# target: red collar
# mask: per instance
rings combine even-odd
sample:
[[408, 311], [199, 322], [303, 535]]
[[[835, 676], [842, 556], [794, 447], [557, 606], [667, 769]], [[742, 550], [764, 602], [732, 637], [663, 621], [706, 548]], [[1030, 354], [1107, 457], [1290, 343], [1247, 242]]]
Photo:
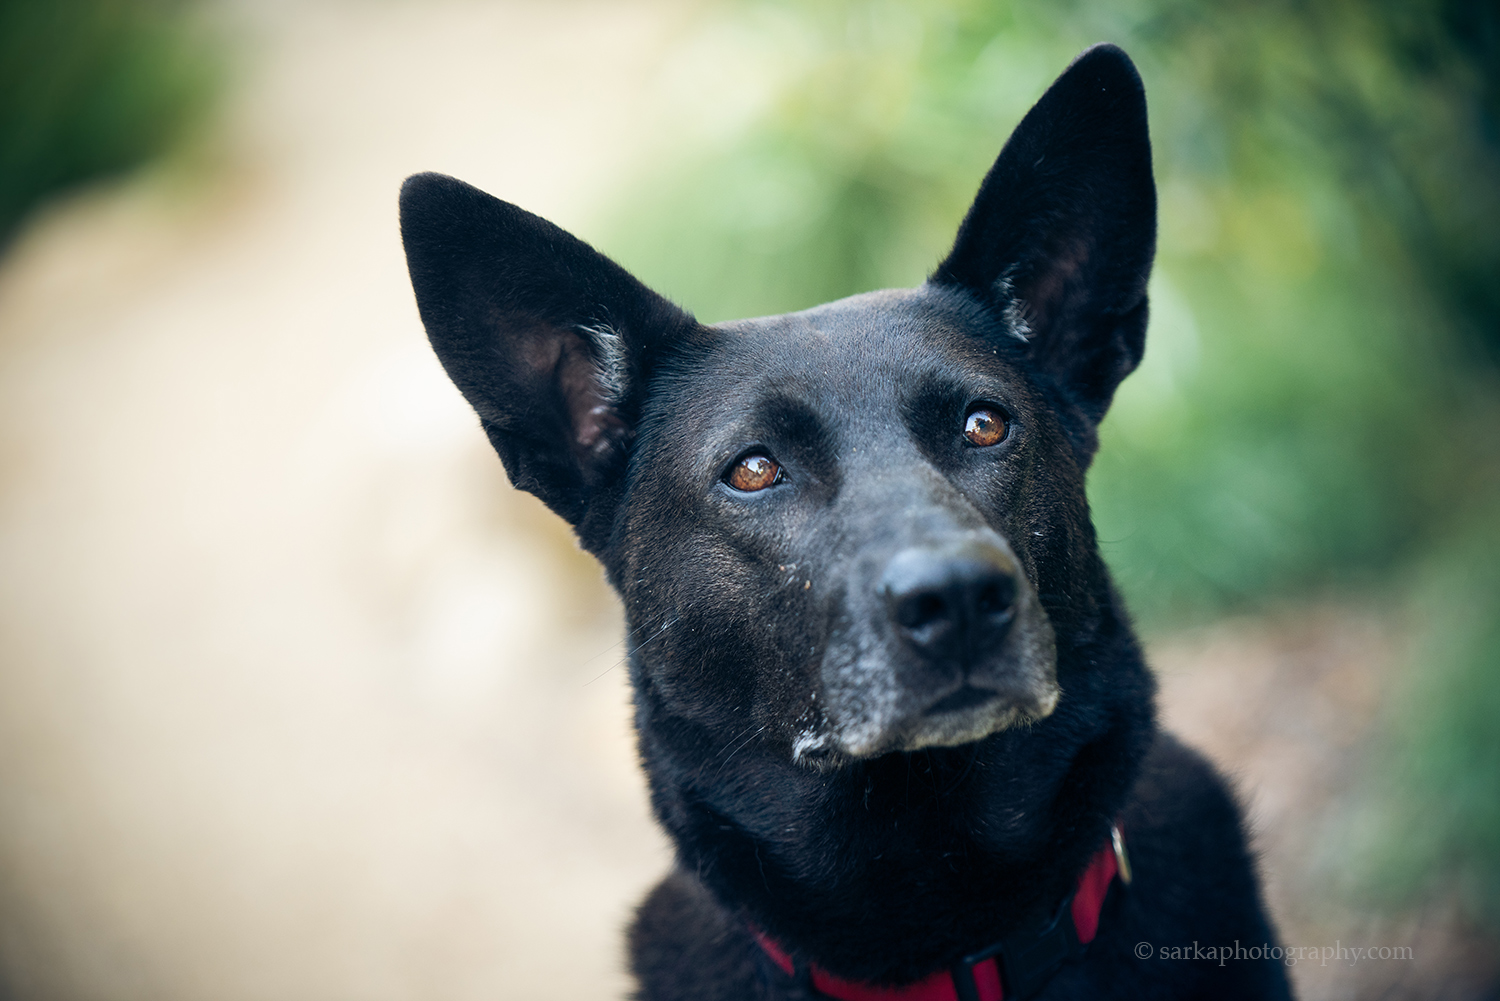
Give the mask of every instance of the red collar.
[[[1111, 824], [1111, 841], [1096, 853], [1078, 880], [1073, 893], [1063, 901], [1044, 929], [1024, 929], [987, 948], [965, 957], [955, 968], [939, 970], [917, 982], [900, 987], [884, 987], [841, 979], [812, 964], [800, 967], [776, 942], [752, 925], [751, 932], [768, 958], [782, 973], [811, 987], [813, 995], [843, 1001], [1003, 1001], [1007, 996], [1016, 1001], [1037, 992], [1066, 960], [1077, 958], [1096, 935], [1103, 903], [1116, 874], [1127, 885], [1131, 877], [1119, 824]], [[1063, 920], [1065, 910], [1072, 920]]]

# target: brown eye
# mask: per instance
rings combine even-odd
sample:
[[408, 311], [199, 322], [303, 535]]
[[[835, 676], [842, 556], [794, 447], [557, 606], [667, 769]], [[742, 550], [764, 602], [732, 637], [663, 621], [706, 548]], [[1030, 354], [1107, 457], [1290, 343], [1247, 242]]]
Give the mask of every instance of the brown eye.
[[1005, 420], [999, 411], [985, 407], [980, 407], [969, 413], [965, 421], [964, 435], [969, 442], [975, 446], [984, 447], [995, 445], [1005, 439], [1008, 430]]
[[764, 455], [752, 454], [741, 459], [732, 469], [726, 479], [730, 487], [743, 492], [756, 492], [768, 488], [781, 480], [781, 469], [775, 461]]

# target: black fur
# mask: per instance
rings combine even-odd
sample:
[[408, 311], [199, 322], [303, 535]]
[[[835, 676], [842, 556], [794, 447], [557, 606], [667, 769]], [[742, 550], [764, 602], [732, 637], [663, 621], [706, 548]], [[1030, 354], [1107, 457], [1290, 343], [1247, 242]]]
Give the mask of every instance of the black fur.
[[[411, 177], [402, 189], [401, 224], [420, 312], [441, 361], [477, 412], [512, 478], [571, 522], [622, 596], [629, 622], [640, 747], [657, 815], [678, 845], [678, 868], [642, 904], [630, 940], [643, 998], [701, 1001], [797, 996], [767, 979], [747, 925], [753, 921], [797, 956], [850, 980], [910, 983], [1052, 912], [1121, 817], [1137, 873], [1131, 887], [1114, 886], [1087, 957], [1053, 977], [1044, 997], [1288, 997], [1283, 968], [1274, 962], [1136, 959], [1136, 945], [1274, 945], [1235, 802], [1208, 764], [1155, 728], [1152, 679], [1099, 554], [1083, 489], [1100, 417], [1142, 353], [1156, 211], [1143, 88], [1129, 58], [1109, 45], [1082, 54], [1019, 125], [984, 182], [949, 256], [922, 288], [874, 293], [783, 316], [704, 327], [581, 242], [539, 218], [439, 174]], [[737, 460], [754, 453], [775, 460], [785, 478], [766, 490], [739, 492], [726, 481]], [[965, 419], [978, 406], [1004, 418], [1008, 436], [982, 448], [964, 437]], [[936, 618], [909, 617], [919, 598]]]

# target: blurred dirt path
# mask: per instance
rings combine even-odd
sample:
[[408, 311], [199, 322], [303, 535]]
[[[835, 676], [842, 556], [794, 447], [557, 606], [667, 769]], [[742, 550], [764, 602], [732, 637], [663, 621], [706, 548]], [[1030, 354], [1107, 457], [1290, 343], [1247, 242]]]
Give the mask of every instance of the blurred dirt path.
[[[1160, 709], [1164, 725], [1209, 755], [1232, 780], [1247, 808], [1270, 907], [1283, 945], [1303, 950], [1289, 972], [1302, 1001], [1346, 999], [1492, 999], [1500, 971], [1491, 938], [1465, 924], [1456, 901], [1432, 893], [1420, 910], [1400, 910], [1370, 897], [1366, 886], [1370, 782], [1379, 780], [1378, 763], [1390, 752], [1381, 742], [1405, 686], [1400, 674], [1411, 662], [1404, 625], [1378, 609], [1316, 604], [1261, 617], [1233, 619], [1151, 643], [1150, 658], [1161, 685]], [[1409, 958], [1360, 958], [1347, 949], [1407, 948]]]
[[448, 171], [586, 233], [591, 202], [635, 154], [646, 83], [676, 15], [668, 8], [606, 3], [323, 3], [244, 8], [246, 76], [227, 115], [225, 176], [187, 194], [148, 180], [74, 201], [34, 227], [0, 270], [0, 961], [17, 997], [183, 999], [579, 998], [621, 995], [619, 930], [630, 905], [670, 859], [648, 816], [629, 738], [616, 603], [558, 521], [506, 485], [497, 461], [425, 346], [405, 272], [394, 212], [399, 180], [420, 169]]

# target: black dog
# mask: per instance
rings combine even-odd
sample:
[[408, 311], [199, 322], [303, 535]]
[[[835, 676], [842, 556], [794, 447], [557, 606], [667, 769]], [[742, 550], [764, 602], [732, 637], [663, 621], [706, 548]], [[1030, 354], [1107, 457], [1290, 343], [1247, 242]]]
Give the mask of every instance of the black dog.
[[1211, 767], [1155, 728], [1152, 679], [1098, 551], [1083, 488], [1099, 424], [1119, 383], [1142, 358], [1155, 234], [1155, 197], [1142, 82], [1121, 50], [1101, 45], [1080, 56], [1021, 122], [985, 180], [948, 256], [922, 288], [869, 293], [798, 313], [705, 327], [567, 232], [447, 176], [416, 175], [402, 188], [401, 227], [421, 317], [446, 370], [474, 407], [516, 486], [535, 493], [574, 526], [622, 596], [631, 630], [639, 741], [657, 815], [678, 845], [678, 866], [642, 904], [630, 937], [642, 998], [705, 1001], [758, 998], [940, 999], [1289, 996], [1235, 802]]

